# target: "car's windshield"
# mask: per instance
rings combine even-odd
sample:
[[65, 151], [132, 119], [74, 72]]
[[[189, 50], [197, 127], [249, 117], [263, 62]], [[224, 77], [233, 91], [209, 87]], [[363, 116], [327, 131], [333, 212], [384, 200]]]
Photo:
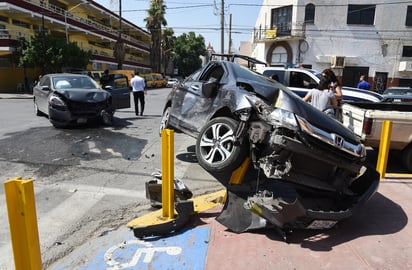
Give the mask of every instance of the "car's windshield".
[[57, 77], [53, 77], [52, 79], [53, 87], [56, 89], [70, 89], [74, 88], [89, 89], [95, 89], [100, 87], [97, 84], [94, 80], [87, 76], [59, 76]]

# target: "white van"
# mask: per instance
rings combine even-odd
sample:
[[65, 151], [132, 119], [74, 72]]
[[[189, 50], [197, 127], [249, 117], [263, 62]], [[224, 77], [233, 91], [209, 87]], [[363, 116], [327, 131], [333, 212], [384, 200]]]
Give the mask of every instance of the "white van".
[[[304, 97], [309, 90], [317, 87], [321, 77], [321, 73], [315, 70], [303, 68], [296, 68], [274, 67], [264, 67], [257, 71], [268, 77], [274, 75], [277, 77], [276, 80], [286, 86], [298, 95]], [[353, 101], [374, 102], [378, 102], [382, 100], [382, 96], [375, 92], [349, 87], [342, 86], [343, 101]]]

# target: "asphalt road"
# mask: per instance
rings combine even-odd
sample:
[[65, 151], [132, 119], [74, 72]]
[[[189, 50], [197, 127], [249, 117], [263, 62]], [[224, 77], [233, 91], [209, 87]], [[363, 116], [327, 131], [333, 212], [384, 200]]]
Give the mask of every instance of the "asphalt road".
[[[152, 179], [151, 173], [161, 169], [161, 142], [158, 131], [164, 100], [170, 89], [159, 89], [147, 91], [145, 116], [135, 116], [134, 109], [124, 109], [116, 112], [113, 126], [108, 127], [97, 124], [67, 129], [56, 129], [51, 125], [46, 117], [35, 116], [31, 99], [0, 99], [0, 178], [2, 182], [18, 177], [25, 179], [33, 179], [35, 194], [40, 244], [43, 264], [45, 268], [91, 238], [96, 237], [126, 224], [131, 220], [151, 210], [149, 202], [145, 196], [145, 182]], [[221, 189], [221, 185], [215, 178], [208, 174], [197, 164], [194, 152], [194, 139], [183, 134], [175, 133], [174, 140], [175, 150], [174, 173], [197, 195]], [[0, 228], [0, 269], [13, 269], [13, 260], [4, 191], [4, 185], [0, 186], [0, 223], [5, 225]]]

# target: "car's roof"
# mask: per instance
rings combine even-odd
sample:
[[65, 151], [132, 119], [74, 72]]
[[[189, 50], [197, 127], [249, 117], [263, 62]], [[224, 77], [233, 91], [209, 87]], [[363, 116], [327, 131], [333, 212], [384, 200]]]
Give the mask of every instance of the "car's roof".
[[90, 77], [87, 75], [83, 74], [67, 73], [48, 73], [50, 74], [46, 74], [45, 76], [49, 76], [53, 77], [60, 76], [77, 77]]
[[385, 95], [390, 95], [394, 94], [399, 95], [412, 95], [412, 88], [408, 87], [389, 87], [382, 93]]

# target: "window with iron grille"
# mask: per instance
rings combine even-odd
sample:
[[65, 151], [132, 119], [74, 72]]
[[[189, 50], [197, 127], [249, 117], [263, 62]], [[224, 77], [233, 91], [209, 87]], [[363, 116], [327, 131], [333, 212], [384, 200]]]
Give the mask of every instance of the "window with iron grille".
[[292, 17], [292, 6], [286, 6], [280, 8], [272, 9], [272, 18], [271, 29], [277, 29], [277, 35], [280, 36], [290, 35], [291, 33]]
[[313, 24], [314, 23], [315, 13], [315, 5], [313, 4], [307, 4], [305, 8], [305, 20], [304, 18], [305, 23], [309, 23]]
[[412, 26], [412, 6], [408, 6], [407, 8], [406, 21], [405, 25], [408, 26]]
[[375, 11], [376, 7], [375, 5], [349, 5], [348, 8], [347, 20], [347, 24], [373, 25], [374, 23]]
[[402, 57], [412, 57], [412, 46], [403, 46], [402, 55]]

